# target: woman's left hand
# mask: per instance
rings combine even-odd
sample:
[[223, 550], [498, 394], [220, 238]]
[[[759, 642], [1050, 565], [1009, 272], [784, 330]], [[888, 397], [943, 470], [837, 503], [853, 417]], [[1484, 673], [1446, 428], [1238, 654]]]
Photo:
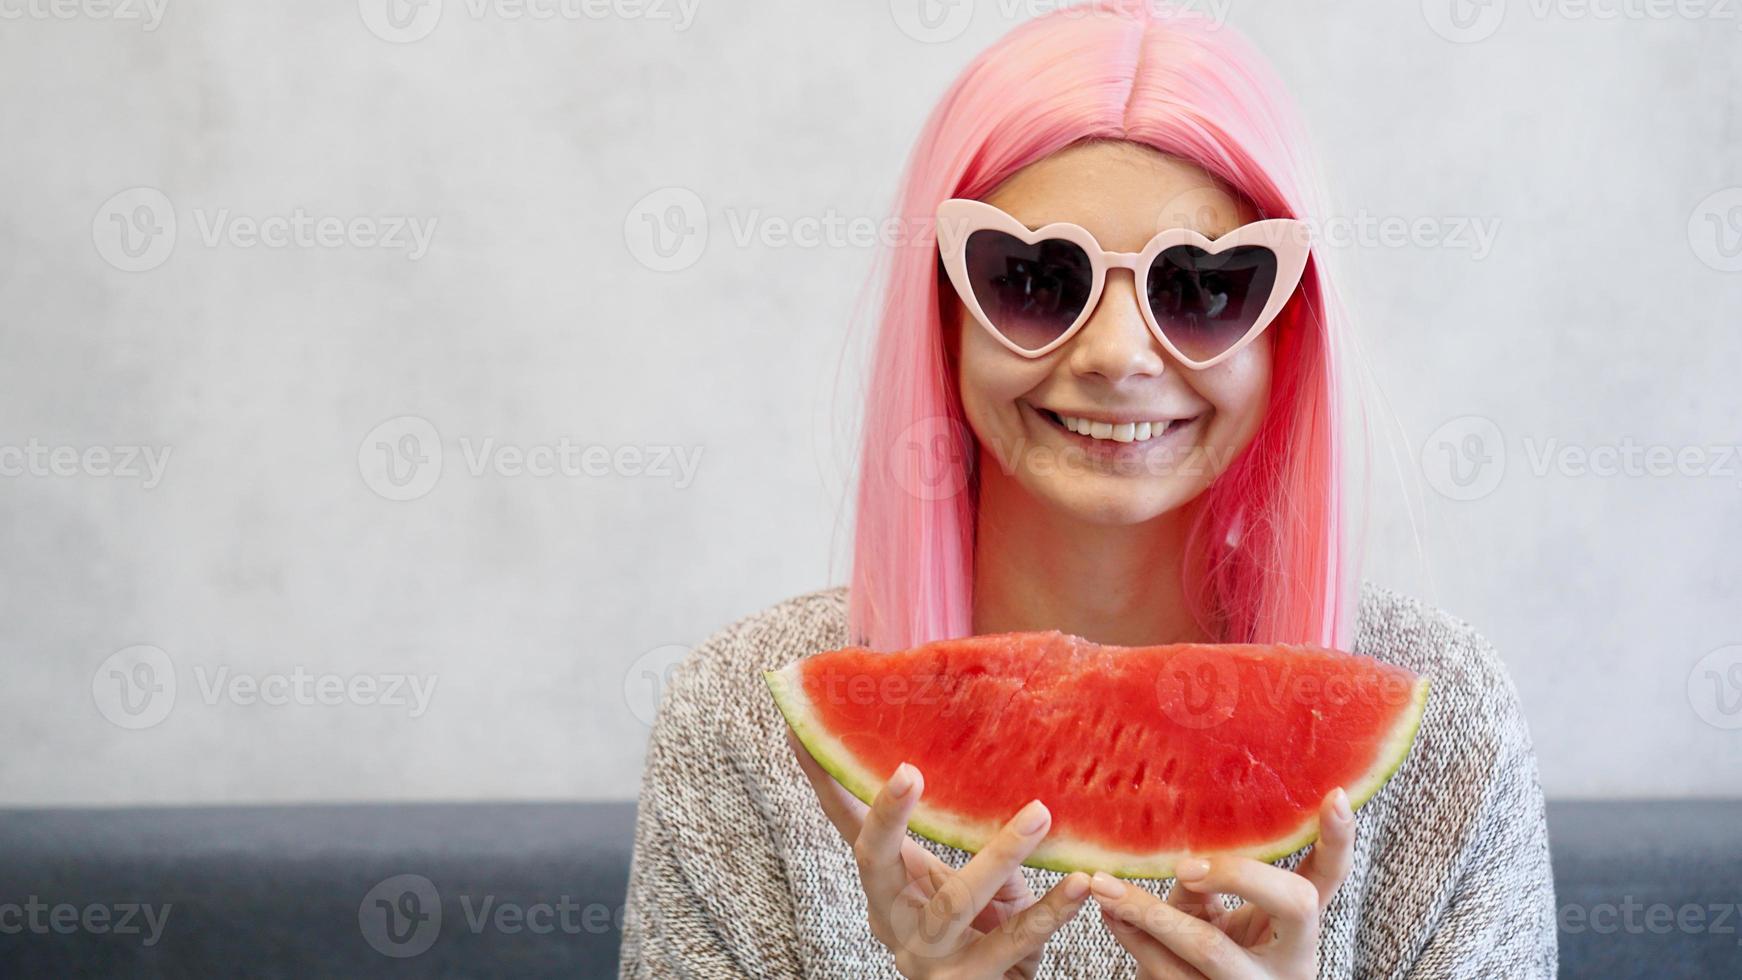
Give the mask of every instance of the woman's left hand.
[[[1090, 887], [1115, 938], [1136, 959], [1140, 979], [1205, 978], [1212, 980], [1258, 980], [1263, 977], [1302, 980], [1316, 976], [1320, 917], [1351, 867], [1355, 830], [1347, 795], [1338, 788], [1321, 803], [1321, 837], [1294, 873], [1250, 858], [1216, 857], [1184, 860], [1177, 870], [1176, 884], [1165, 902], [1102, 872], [1095, 875]], [[1230, 913], [1222, 904], [1222, 893], [1238, 895], [1246, 903]]]

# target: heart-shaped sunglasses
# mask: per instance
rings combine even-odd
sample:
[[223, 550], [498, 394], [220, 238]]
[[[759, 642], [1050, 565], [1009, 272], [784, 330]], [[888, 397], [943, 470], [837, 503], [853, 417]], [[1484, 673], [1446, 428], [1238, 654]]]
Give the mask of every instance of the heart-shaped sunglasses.
[[1087, 228], [1059, 221], [1032, 230], [999, 208], [975, 199], [947, 199], [937, 210], [937, 238], [943, 264], [953, 285], [972, 315], [1003, 345], [1023, 357], [1041, 357], [1066, 343], [1090, 317], [1103, 291], [1109, 268], [1128, 268], [1139, 281], [1140, 309], [1148, 327], [1163, 347], [1189, 369], [1204, 369], [1230, 357], [1262, 332], [1280, 312], [1300, 281], [1309, 252], [1306, 223], [1295, 219], [1266, 219], [1240, 226], [1213, 240], [1184, 227], [1161, 231], [1137, 253], [1104, 251]]

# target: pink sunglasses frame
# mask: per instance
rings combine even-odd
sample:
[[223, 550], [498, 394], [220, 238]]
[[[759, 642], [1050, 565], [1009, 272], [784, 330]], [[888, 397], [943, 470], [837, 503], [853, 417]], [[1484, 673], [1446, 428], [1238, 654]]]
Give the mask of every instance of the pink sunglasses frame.
[[[937, 210], [937, 240], [943, 265], [959, 297], [978, 322], [1002, 345], [1025, 358], [1043, 357], [1070, 341], [1094, 313], [1103, 292], [1108, 271], [1113, 268], [1131, 269], [1134, 278], [1144, 275], [1160, 252], [1177, 245], [1191, 245], [1213, 254], [1238, 246], [1254, 245], [1269, 248], [1277, 258], [1277, 273], [1269, 298], [1250, 330], [1232, 345], [1208, 360], [1196, 361], [1180, 352], [1157, 321], [1149, 303], [1140, 299], [1137, 304], [1150, 331], [1169, 354], [1192, 371], [1205, 369], [1235, 355], [1269, 326], [1297, 288], [1310, 252], [1307, 223], [1291, 218], [1265, 219], [1238, 227], [1213, 240], [1188, 228], [1161, 230], [1137, 253], [1105, 251], [1087, 229], [1070, 222], [1054, 222], [1032, 230], [1001, 209], [979, 200], [953, 198], [942, 201]], [[1090, 259], [1093, 279], [1087, 303], [1074, 322], [1058, 337], [1036, 350], [1019, 347], [996, 328], [981, 308], [968, 279], [965, 250], [970, 235], [981, 230], [1001, 231], [1031, 245], [1047, 239], [1059, 239], [1078, 245]]]

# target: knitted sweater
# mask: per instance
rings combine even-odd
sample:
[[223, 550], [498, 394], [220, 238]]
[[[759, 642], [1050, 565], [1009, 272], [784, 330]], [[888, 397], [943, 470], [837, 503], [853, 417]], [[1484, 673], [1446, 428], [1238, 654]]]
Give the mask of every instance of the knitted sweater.
[[[894, 978], [894, 958], [871, 936], [852, 850], [828, 821], [784, 739], [784, 723], [758, 674], [847, 642], [845, 588], [800, 595], [740, 621], [711, 637], [673, 672], [651, 737], [640, 800], [621, 965], [625, 978], [734, 977]], [[1358, 812], [1353, 868], [1322, 919], [1318, 975], [1324, 978], [1550, 978], [1556, 966], [1556, 916], [1543, 805], [1532, 744], [1513, 684], [1491, 646], [1467, 622], [1366, 582], [1361, 589], [1355, 651], [1423, 673], [1433, 681], [1429, 702], [1412, 754], [1391, 781]], [[1131, 977], [1136, 969], [1090, 904], [1047, 942], [1040, 977]], [[1037, 896], [1060, 880], [1055, 872], [1023, 868]], [[960, 850], [921, 841], [954, 867], [968, 859]], [[1135, 883], [1164, 895], [1172, 880]], [[1276, 863], [1292, 870], [1305, 850]]]

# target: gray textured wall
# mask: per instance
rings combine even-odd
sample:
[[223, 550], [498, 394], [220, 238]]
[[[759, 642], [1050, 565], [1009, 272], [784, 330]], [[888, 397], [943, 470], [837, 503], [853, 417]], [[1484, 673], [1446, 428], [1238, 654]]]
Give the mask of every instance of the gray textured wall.
[[[595, 2], [444, 0], [394, 11], [384, 0], [246, 4], [174, 0], [0, 0], [0, 540], [0, 804], [630, 796], [636, 789], [653, 679], [684, 646], [771, 600], [841, 580], [851, 431], [864, 337], [846, 327], [873, 254], [845, 224], [882, 216], [908, 145], [934, 97], [976, 50], [1043, 4]], [[1556, 795], [1738, 795], [1742, 749], [1742, 476], [1737, 312], [1742, 302], [1742, 33], [1727, 7], [1437, 3], [1298, 4], [1266, 0], [1213, 7], [1256, 38], [1298, 90], [1352, 243], [1341, 249], [1366, 346], [1404, 434], [1375, 501], [1372, 576], [1425, 595], [1481, 627], [1508, 658], [1530, 711], [1548, 791]], [[1400, 495], [1420, 491], [1425, 550], [1418, 557]]]

